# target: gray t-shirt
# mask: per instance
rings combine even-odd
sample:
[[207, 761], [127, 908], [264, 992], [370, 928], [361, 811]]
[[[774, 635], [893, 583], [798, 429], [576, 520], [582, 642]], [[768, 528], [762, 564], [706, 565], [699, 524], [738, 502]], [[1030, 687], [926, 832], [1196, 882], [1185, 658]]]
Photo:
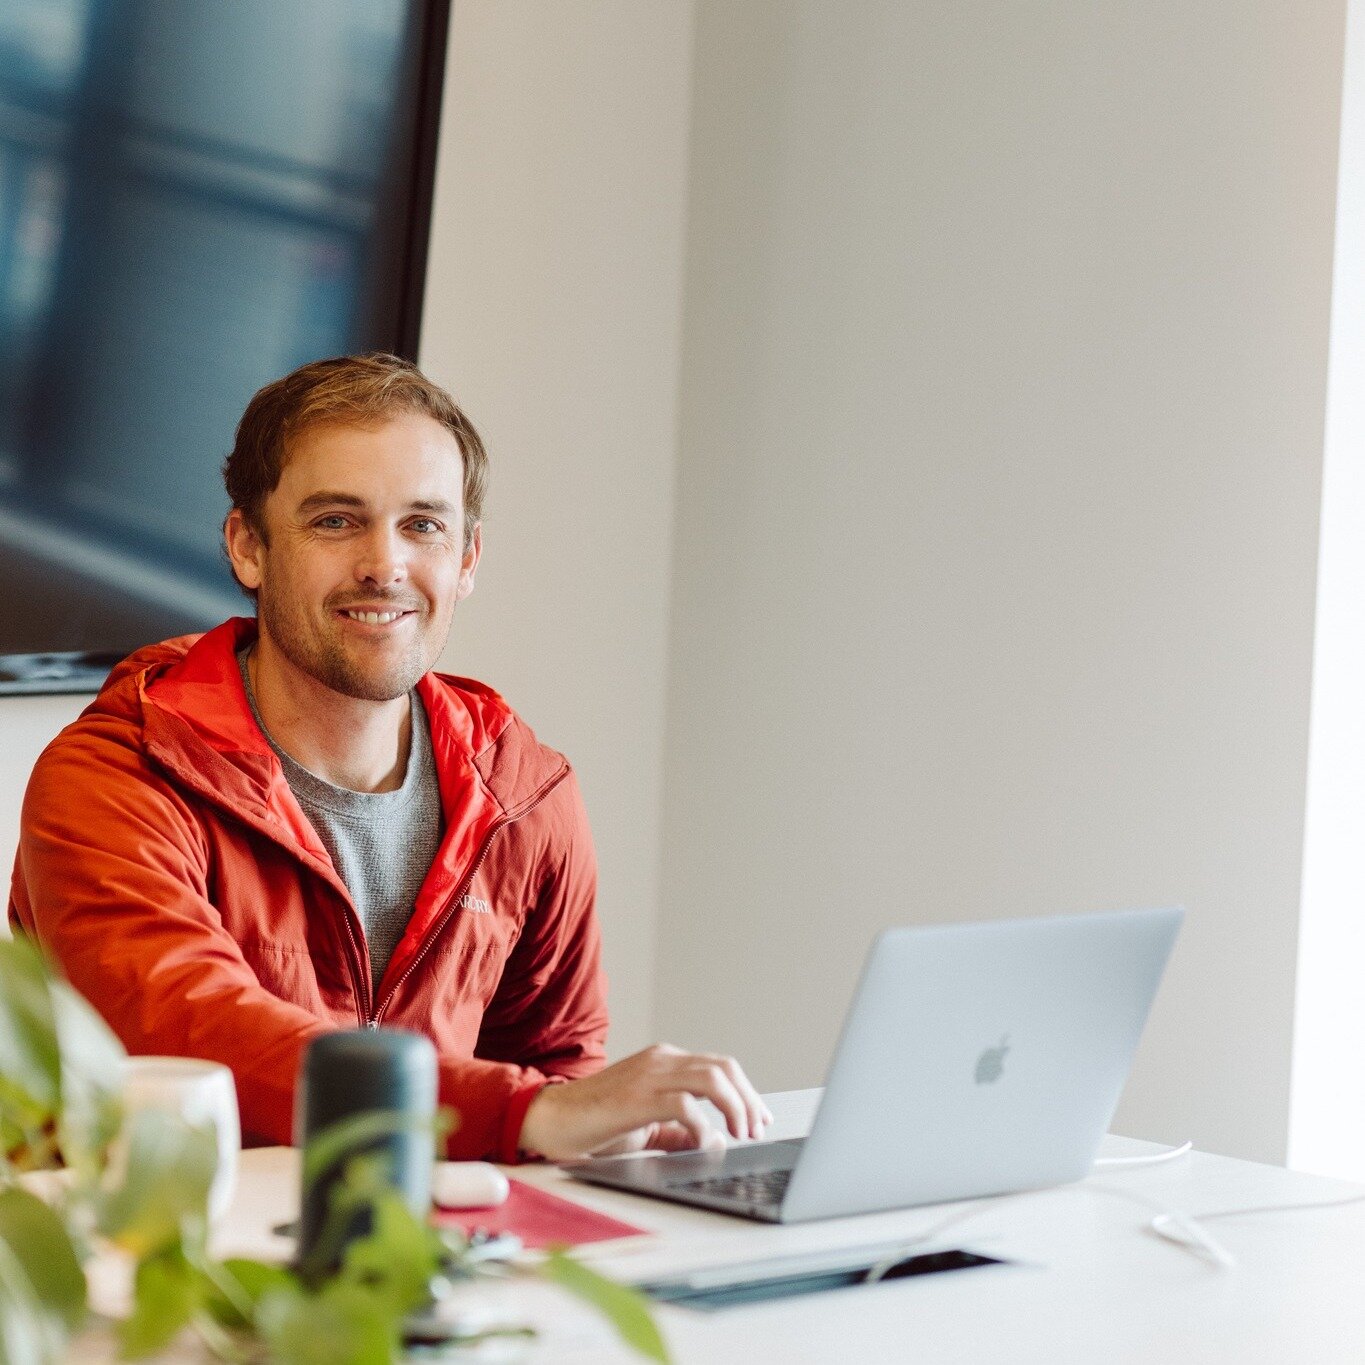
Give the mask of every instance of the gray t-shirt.
[[411, 741], [407, 766], [401, 786], [392, 792], [359, 792], [333, 785], [304, 768], [278, 746], [260, 719], [246, 666], [250, 646], [237, 654], [252, 714], [281, 763], [288, 785], [331, 856], [335, 869], [352, 896], [369, 947], [373, 985], [376, 989], [394, 950], [410, 920], [416, 896], [438, 850], [442, 832], [440, 795], [426, 712], [415, 689], [411, 694]]

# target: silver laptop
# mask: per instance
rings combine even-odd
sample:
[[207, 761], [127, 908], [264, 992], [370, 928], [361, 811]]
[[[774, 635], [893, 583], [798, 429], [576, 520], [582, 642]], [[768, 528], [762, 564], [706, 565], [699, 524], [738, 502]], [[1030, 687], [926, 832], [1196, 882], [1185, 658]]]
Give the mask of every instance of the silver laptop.
[[732, 1145], [723, 1151], [641, 1155], [570, 1163], [564, 1169], [584, 1181], [766, 1221], [789, 1223], [975, 1197], [1064, 1183], [1085, 1177], [1120, 1097], [1143, 1026], [1184, 913], [1178, 908], [888, 930], [874, 942], [840, 1038], [812, 1130], [806, 1139]]

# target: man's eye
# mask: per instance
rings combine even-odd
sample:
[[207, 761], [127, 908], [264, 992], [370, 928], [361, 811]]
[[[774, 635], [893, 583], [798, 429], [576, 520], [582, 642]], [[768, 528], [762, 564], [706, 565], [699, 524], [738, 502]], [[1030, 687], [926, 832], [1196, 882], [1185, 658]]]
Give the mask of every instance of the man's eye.
[[431, 534], [440, 532], [440, 524], [433, 519], [419, 518], [410, 523], [411, 529], [419, 534]]
[[318, 519], [315, 525], [323, 529], [343, 529], [347, 525], [347, 521], [345, 517], [339, 514], [332, 514]]

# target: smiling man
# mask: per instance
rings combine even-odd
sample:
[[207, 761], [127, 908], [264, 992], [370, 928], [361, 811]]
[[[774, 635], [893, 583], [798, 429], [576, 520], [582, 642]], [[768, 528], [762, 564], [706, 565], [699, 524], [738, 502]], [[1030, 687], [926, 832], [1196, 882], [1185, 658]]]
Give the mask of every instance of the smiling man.
[[596, 866], [575, 775], [488, 686], [432, 671], [480, 563], [487, 457], [477, 433], [450, 396], [405, 360], [375, 354], [315, 362], [262, 389], [248, 405], [223, 472], [232, 506], [223, 529], [232, 569], [258, 610], [206, 633], [147, 647], [120, 664], [88, 710], [40, 758], [26, 796], [9, 912], [16, 929], [36, 937], [134, 1052], [202, 1056], [232, 1067], [248, 1140], [289, 1142], [295, 1081], [307, 1043], [330, 1028], [400, 1026], [429, 1034], [439, 1051], [442, 1100], [460, 1115], [449, 1155], [508, 1159], [716, 1143], [699, 1100], [712, 1100], [733, 1137], [760, 1136], [770, 1116], [735, 1060], [660, 1045], [604, 1067], [607, 1016], [595, 914]]

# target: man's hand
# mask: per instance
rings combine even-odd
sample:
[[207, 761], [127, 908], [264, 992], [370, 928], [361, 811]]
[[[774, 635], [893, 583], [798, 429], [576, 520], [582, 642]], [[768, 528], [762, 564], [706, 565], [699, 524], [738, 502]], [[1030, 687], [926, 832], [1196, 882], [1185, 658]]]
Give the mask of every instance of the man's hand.
[[519, 1147], [557, 1161], [592, 1155], [614, 1155], [648, 1148], [672, 1151], [723, 1145], [723, 1136], [711, 1126], [699, 1101], [706, 1098], [723, 1114], [729, 1134], [737, 1139], [761, 1137], [773, 1117], [735, 1059], [716, 1055], [687, 1053], [666, 1044], [656, 1044], [589, 1077], [544, 1087], [526, 1110]]

